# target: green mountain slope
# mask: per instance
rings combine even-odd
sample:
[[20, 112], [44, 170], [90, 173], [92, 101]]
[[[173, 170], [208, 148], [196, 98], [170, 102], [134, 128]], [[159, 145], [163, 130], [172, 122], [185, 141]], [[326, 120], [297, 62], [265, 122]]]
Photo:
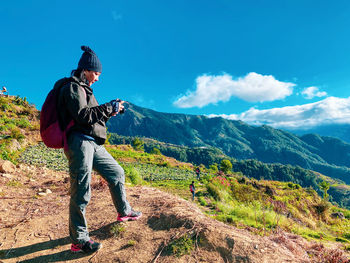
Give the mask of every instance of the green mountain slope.
[[216, 147], [223, 151], [223, 153], [229, 156], [240, 160], [245, 159], [256, 159], [263, 162], [270, 163], [277, 163], [297, 165], [307, 169], [311, 169], [331, 177], [340, 179], [350, 184], [350, 163], [347, 157], [350, 153], [350, 145], [335, 138], [312, 135], [298, 136], [291, 133], [266, 126], [255, 127], [240, 121], [232, 121], [221, 118], [209, 118], [204, 116], [179, 114], [162, 113], [130, 104], [129, 104], [125, 114], [116, 118], [112, 118], [108, 123], [109, 132], [116, 133], [126, 136], [142, 136], [156, 139], [164, 142], [193, 147]]

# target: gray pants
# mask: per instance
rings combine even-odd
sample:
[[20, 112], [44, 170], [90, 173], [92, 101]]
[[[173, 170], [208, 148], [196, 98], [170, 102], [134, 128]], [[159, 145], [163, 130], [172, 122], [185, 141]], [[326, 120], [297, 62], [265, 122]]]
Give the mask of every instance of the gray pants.
[[124, 170], [110, 154], [106, 150], [103, 146], [98, 145], [93, 141], [88, 140], [74, 133], [68, 137], [68, 149], [65, 153], [69, 161], [70, 179], [70, 190], [71, 194], [69, 210], [69, 232], [73, 243], [84, 243], [90, 240], [85, 215], [85, 209], [90, 200], [91, 194], [91, 175], [92, 169], [96, 170], [107, 182], [109, 187], [113, 202], [118, 213], [125, 216], [131, 212], [131, 208], [127, 200], [124, 186], [125, 180]]

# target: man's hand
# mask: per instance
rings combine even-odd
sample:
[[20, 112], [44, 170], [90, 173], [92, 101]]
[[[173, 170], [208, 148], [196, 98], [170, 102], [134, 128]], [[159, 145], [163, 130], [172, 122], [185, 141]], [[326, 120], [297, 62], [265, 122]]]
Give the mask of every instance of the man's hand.
[[116, 116], [118, 114], [123, 114], [125, 110], [124, 105], [122, 105], [126, 102], [119, 99], [115, 99], [117, 100], [112, 100], [111, 103], [113, 107], [113, 111], [115, 111], [110, 115], [112, 116]]
[[122, 105], [126, 102], [119, 99], [115, 100], [119, 103], [118, 113], [123, 113], [125, 109], [124, 110], [124, 105]]
[[125, 110], [123, 103], [124, 103], [126, 102], [119, 99], [115, 100], [120, 104], [117, 105], [119, 105], [118, 109], [118, 113], [121, 114], [123, 114]]

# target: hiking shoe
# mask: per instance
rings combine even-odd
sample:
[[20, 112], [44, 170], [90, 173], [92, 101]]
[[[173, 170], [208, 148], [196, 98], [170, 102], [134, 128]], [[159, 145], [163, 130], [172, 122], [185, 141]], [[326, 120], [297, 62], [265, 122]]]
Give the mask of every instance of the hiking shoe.
[[117, 221], [119, 222], [132, 221], [138, 220], [142, 215], [142, 213], [141, 212], [132, 210], [128, 215], [124, 216], [123, 216], [118, 213]]
[[91, 253], [96, 251], [103, 247], [101, 243], [99, 243], [95, 242], [91, 240], [90, 240], [82, 244], [72, 244], [71, 247], [71, 252], [76, 253], [83, 252], [87, 253]]

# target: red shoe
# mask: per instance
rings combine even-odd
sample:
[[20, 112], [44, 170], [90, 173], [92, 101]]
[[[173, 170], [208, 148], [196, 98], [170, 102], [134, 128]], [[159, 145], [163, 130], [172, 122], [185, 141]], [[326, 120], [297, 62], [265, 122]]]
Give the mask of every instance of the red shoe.
[[90, 240], [82, 244], [72, 244], [71, 247], [71, 252], [76, 253], [84, 252], [87, 253], [91, 253], [96, 251], [103, 247], [101, 243], [99, 243], [95, 242], [91, 240]]
[[117, 221], [119, 222], [132, 221], [138, 220], [142, 215], [142, 213], [137, 211], [132, 210], [128, 215], [124, 216], [122, 216], [118, 213]]

